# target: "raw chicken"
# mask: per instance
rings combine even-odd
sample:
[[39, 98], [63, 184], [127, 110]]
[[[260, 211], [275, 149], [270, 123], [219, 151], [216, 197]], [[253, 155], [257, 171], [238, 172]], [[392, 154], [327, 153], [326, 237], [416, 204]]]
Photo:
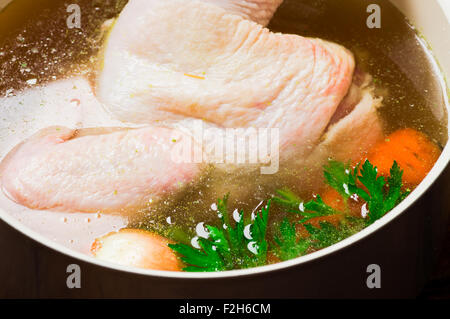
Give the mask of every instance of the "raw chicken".
[[347, 93], [352, 82], [354, 67], [354, 56], [343, 47], [329, 42], [292, 35], [275, 34], [255, 23], [242, 18], [213, 5], [197, 1], [168, 0], [162, 1], [132, 0], [124, 9], [112, 30], [105, 49], [104, 66], [98, 81], [97, 96], [115, 117], [125, 122], [153, 124], [163, 121], [167, 124], [189, 118], [200, 119], [220, 127], [234, 127], [280, 128], [281, 150], [287, 145], [297, 145], [293, 150], [300, 157], [322, 136], [338, 106]]
[[[185, 141], [192, 146], [200, 142], [188, 133], [194, 122], [201, 120], [208, 126], [222, 131], [226, 128], [279, 128], [279, 149], [284, 162], [294, 162], [296, 166], [321, 166], [329, 156], [344, 160], [358, 158], [382, 137], [382, 128], [376, 110], [381, 101], [373, 97], [368, 78], [360, 80], [360, 73], [354, 74], [354, 59], [351, 53], [339, 45], [317, 39], [310, 39], [294, 35], [274, 34], [257, 24], [205, 1], [166, 0], [162, 1], [131, 0], [118, 19], [105, 48], [104, 67], [98, 80], [96, 94], [112, 115], [124, 122], [145, 124], [153, 127], [134, 129], [71, 130], [64, 128], [51, 128], [40, 133], [16, 148], [0, 166], [2, 187], [12, 199], [31, 208], [89, 212], [98, 211], [125, 211], [142, 207], [197, 179], [204, 165], [199, 161], [183, 158], [180, 162], [173, 159], [174, 149]], [[198, 147], [204, 163], [214, 156], [202, 146]], [[225, 164], [223, 168], [232, 174], [236, 166]], [[182, 138], [173, 139], [174, 131]]]
[[181, 188], [193, 179], [199, 172], [200, 168], [197, 164], [179, 163], [173, 150], [176, 146], [190, 138], [173, 130], [161, 128], [152, 128], [130, 129], [116, 128], [108, 129], [104, 128], [75, 130], [62, 127], [52, 127], [41, 131], [17, 147], [5, 158], [0, 167], [1, 186], [9, 197], [23, 205], [37, 209], [50, 209], [62, 211], [97, 212], [125, 212], [130, 209], [140, 208], [151, 202], [156, 201], [164, 194]]
[[384, 137], [382, 123], [377, 114], [377, 110], [381, 105], [383, 99], [375, 97], [373, 92], [374, 88], [370, 84], [372, 80], [371, 76], [357, 71], [354, 82], [347, 96], [341, 103], [334, 115], [326, 132], [323, 136], [319, 144], [308, 158], [307, 165], [312, 166], [316, 165], [320, 170], [325, 158], [332, 158], [336, 160], [345, 162], [350, 161], [356, 162], [367, 155], [367, 151], [373, 148]]
[[243, 18], [251, 20], [264, 26], [268, 24], [279, 5], [284, 1], [282, 0], [200, 0], [202, 1], [220, 6], [228, 12], [242, 16]]

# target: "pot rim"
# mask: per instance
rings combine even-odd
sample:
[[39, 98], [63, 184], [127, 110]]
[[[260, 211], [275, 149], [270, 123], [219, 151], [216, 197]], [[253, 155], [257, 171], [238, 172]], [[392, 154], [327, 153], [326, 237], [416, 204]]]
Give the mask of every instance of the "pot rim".
[[[201, 272], [197, 273], [154, 270], [138, 268], [120, 265], [96, 259], [92, 256], [73, 250], [61, 244], [55, 242], [43, 235], [31, 229], [0, 208], [0, 218], [6, 223], [24, 235], [49, 248], [65, 255], [97, 266], [128, 273], [147, 276], [156, 277], [178, 279], [208, 279], [231, 278], [244, 276], [259, 275], [308, 263], [336, 253], [372, 235], [378, 230], [382, 228], [401, 215], [405, 213], [434, 183], [449, 165], [450, 161], [450, 140], [449, 140], [438, 160], [430, 172], [414, 191], [403, 201], [391, 211], [376, 222], [357, 233], [333, 245], [307, 255], [274, 264], [245, 269], [214, 272]], [[443, 70], [440, 70], [441, 82], [444, 92], [444, 96], [447, 108], [448, 123], [450, 123], [450, 106], [447, 86], [444, 79]], [[450, 5], [443, 5], [442, 1], [438, 0], [442, 10], [447, 17], [450, 22]], [[2, 4], [11, 2], [10, 1], [0, 0], [0, 10]]]

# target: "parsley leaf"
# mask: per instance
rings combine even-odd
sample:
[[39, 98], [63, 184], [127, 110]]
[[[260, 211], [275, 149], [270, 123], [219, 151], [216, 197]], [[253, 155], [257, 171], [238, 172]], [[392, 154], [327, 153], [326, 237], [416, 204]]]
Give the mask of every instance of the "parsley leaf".
[[[367, 159], [362, 166], [358, 165], [352, 170], [348, 164], [346, 165], [338, 162], [332, 161], [325, 167], [324, 174], [327, 183], [347, 199], [354, 194], [361, 198], [367, 203], [368, 213], [367, 223], [371, 224], [383, 216], [391, 210], [407, 196], [409, 195], [410, 191], [402, 191], [403, 184], [402, 181], [403, 172], [395, 161], [390, 170], [390, 174], [387, 180], [382, 176], [378, 176], [378, 170]], [[365, 187], [359, 187], [358, 181]]]
[[351, 195], [349, 189], [349, 185], [354, 185], [354, 178], [351, 172], [349, 164], [345, 164], [341, 162], [330, 160], [327, 165], [324, 166], [324, 176], [327, 183], [329, 185], [337, 191], [344, 199], [348, 199]]
[[[346, 213], [334, 209], [325, 203], [319, 195], [306, 203], [293, 192], [288, 189], [277, 190], [277, 195], [272, 200], [287, 209], [287, 212], [301, 216], [292, 223], [287, 216], [275, 226], [273, 238], [269, 240], [267, 236], [268, 221], [271, 199], [261, 211], [253, 216], [250, 224], [245, 225], [243, 212], [232, 212], [235, 222], [231, 223], [227, 206], [228, 195], [217, 201], [218, 215], [223, 227], [206, 226], [209, 233], [209, 238], [198, 238], [199, 249], [183, 243], [169, 245], [175, 252], [179, 254], [182, 261], [186, 264], [185, 271], [219, 271], [259, 266], [266, 264], [269, 247], [273, 254], [282, 260], [288, 260], [305, 254], [311, 250], [318, 250], [334, 244], [354, 234], [383, 216], [391, 210], [409, 194], [410, 190], [402, 191], [403, 185], [402, 180], [403, 172], [395, 161], [388, 177], [378, 176], [377, 169], [367, 159], [361, 167], [360, 163], [353, 168], [348, 164], [331, 161], [324, 168], [324, 176], [327, 184], [336, 190], [345, 199], [346, 205], [349, 198], [360, 198], [365, 201], [369, 211], [366, 219], [347, 216], [336, 226], [328, 222], [319, 222], [319, 227], [306, 223], [313, 218]], [[298, 238], [296, 227], [298, 223], [303, 224], [309, 236], [302, 238]]]
[[410, 190], [402, 191], [403, 184], [402, 179], [403, 175], [403, 171], [399, 167], [397, 162], [394, 162], [390, 170], [390, 175], [387, 181], [387, 186], [388, 190], [386, 194], [384, 204], [385, 202], [384, 209], [386, 211], [390, 211], [405, 198], [410, 194]]
[[280, 197], [274, 197], [274, 201], [288, 208], [289, 208], [289, 212], [297, 214], [303, 217], [300, 221], [300, 223], [304, 223], [311, 219], [319, 217], [329, 216], [330, 215], [341, 214], [341, 212], [337, 211], [328, 205], [324, 203], [319, 194], [312, 200], [306, 203], [305, 203], [291, 191], [286, 189], [276, 191]]
[[360, 188], [357, 191], [357, 195], [364, 199], [367, 203], [368, 207], [368, 218], [367, 223], [371, 224], [383, 216], [392, 209], [404, 198], [409, 194], [409, 191], [403, 192], [402, 189], [403, 184], [402, 179], [403, 172], [395, 161], [390, 171], [390, 175], [386, 182], [383, 176], [377, 177], [377, 168], [372, 165], [367, 159], [361, 169], [358, 179], [365, 187], [367, 191]]
[[275, 202], [285, 207], [290, 209], [290, 211], [297, 212], [297, 209], [298, 211], [301, 204], [302, 206], [303, 201], [293, 192], [286, 188], [284, 189], [278, 190], [276, 191], [279, 196], [275, 196], [273, 199]]
[[169, 247], [182, 256], [181, 259], [185, 264], [196, 265], [194, 266], [187, 266], [182, 270], [192, 272], [214, 271], [218, 271], [226, 269], [225, 265], [222, 259], [214, 249], [209, 241], [199, 238], [199, 245], [203, 250], [195, 249], [191, 246], [184, 244], [169, 244]]
[[303, 218], [300, 222], [300, 223], [304, 223], [313, 218], [320, 217], [331, 216], [329, 215], [343, 214], [326, 204], [325, 204], [320, 195], [316, 195], [316, 198], [310, 201], [304, 205], [304, 210], [312, 212], [312, 213], [301, 212], [298, 214], [302, 214]]
[[251, 239], [244, 237], [244, 212], [238, 213], [234, 227], [230, 223], [227, 205], [228, 195], [217, 201], [218, 215], [222, 223], [222, 227], [218, 227], [207, 225], [206, 227], [209, 233], [209, 238], [199, 238], [198, 242], [200, 249], [184, 244], [169, 244], [169, 247], [181, 256], [181, 260], [187, 265], [183, 270], [192, 272], [203, 271], [220, 271], [259, 266], [266, 263], [268, 247], [266, 236], [270, 205], [270, 201], [261, 210], [260, 214], [256, 214], [252, 223], [248, 225]]
[[256, 259], [254, 262], [258, 265], [265, 264], [267, 256], [268, 244], [266, 238], [268, 220], [268, 216], [270, 207], [270, 199], [266, 206], [262, 207], [260, 214], [256, 214], [253, 224], [251, 224], [250, 229], [250, 234], [252, 239], [249, 243], [256, 251], [255, 255]]

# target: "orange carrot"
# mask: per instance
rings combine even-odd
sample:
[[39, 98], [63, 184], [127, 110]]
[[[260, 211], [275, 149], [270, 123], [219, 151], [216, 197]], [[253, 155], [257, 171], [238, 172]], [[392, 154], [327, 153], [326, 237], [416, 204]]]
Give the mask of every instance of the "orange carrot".
[[[330, 187], [325, 190], [321, 196], [322, 200], [329, 206], [339, 212], [346, 212], [346, 204], [344, 198], [334, 189]], [[344, 216], [345, 215], [339, 214], [334, 214], [336, 215], [323, 216], [310, 219], [307, 223], [312, 225], [316, 227], [320, 227], [320, 222], [326, 222], [331, 223], [337, 226]]]
[[[389, 177], [392, 166], [395, 160], [403, 171], [403, 182], [406, 187], [415, 187], [422, 181], [431, 169], [439, 157], [441, 152], [440, 148], [424, 134], [413, 129], [408, 128], [399, 130], [388, 136], [385, 140], [374, 147], [369, 153], [367, 158], [372, 164], [378, 168], [378, 174]], [[345, 199], [334, 189], [328, 186], [321, 194], [322, 200], [329, 206], [339, 212], [345, 212], [357, 217], [361, 215], [361, 211], [362, 201], [355, 201], [350, 198], [346, 204]], [[337, 214], [309, 219], [308, 223], [316, 227], [320, 227], [320, 222], [329, 222], [337, 226], [344, 216], [344, 214]], [[310, 235], [302, 225], [299, 225], [297, 228], [298, 235], [303, 238]]]
[[345, 200], [339, 193], [339, 192], [332, 188], [327, 188], [325, 192], [321, 196], [323, 201], [329, 206], [338, 211], [344, 212], [346, 209], [346, 205]]
[[[344, 199], [337, 191], [332, 188], [328, 188], [322, 193], [321, 197], [325, 204], [336, 210], [343, 213], [346, 209], [346, 204]], [[339, 224], [344, 215], [341, 214], [335, 214], [337, 215], [332, 215], [313, 218], [308, 221], [308, 223], [316, 227], [320, 227], [320, 222], [327, 222], [331, 223], [335, 225]]]
[[412, 187], [417, 186], [425, 177], [431, 169], [439, 157], [441, 152], [440, 148], [424, 134], [413, 129], [408, 128], [399, 130], [391, 134], [382, 142], [374, 147], [368, 155], [368, 159], [372, 164], [378, 168], [379, 175], [388, 176], [394, 161], [396, 160], [403, 172], [403, 178], [405, 186]]
[[333, 215], [325, 216], [313, 218], [309, 220], [308, 220], [307, 224], [310, 224], [315, 227], [320, 227], [320, 223], [328, 223], [332, 224], [336, 226], [340, 224], [338, 223], [343, 219], [344, 215], [340, 214], [337, 214]]

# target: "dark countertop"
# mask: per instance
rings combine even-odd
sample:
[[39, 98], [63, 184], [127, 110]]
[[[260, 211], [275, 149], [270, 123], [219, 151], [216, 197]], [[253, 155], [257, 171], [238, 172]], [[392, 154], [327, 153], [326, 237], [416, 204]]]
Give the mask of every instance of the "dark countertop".
[[434, 272], [429, 282], [423, 290], [419, 298], [432, 299], [445, 299], [450, 300], [450, 224], [448, 227], [447, 236], [442, 249], [438, 263]]
[[[62, 298], [104, 297], [109, 296], [111, 291], [122, 290], [119, 294], [113, 294], [122, 297], [127, 296], [126, 291], [134, 291], [138, 297], [146, 292], [135, 291], [136, 286], [120, 273], [112, 273], [105, 270], [73, 259], [51, 250], [37, 243], [16, 231], [0, 220], [0, 250], [2, 254], [0, 261], [0, 298], [37, 298], [41, 297]], [[439, 262], [431, 279], [418, 298], [425, 299], [450, 299], [450, 226], [449, 224], [447, 238], [443, 249], [441, 253]], [[72, 263], [80, 264], [85, 274], [83, 282], [91, 283], [79, 289], [69, 290], [66, 286], [66, 266]], [[110, 282], [113, 277], [115, 282]]]

